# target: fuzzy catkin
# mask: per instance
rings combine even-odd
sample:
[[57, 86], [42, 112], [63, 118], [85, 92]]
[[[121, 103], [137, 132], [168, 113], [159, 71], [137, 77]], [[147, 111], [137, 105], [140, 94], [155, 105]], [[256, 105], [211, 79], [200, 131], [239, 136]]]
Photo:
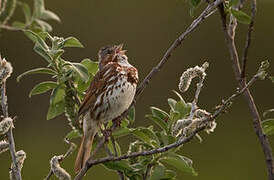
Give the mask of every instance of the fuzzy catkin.
[[185, 128], [192, 123], [192, 119], [179, 119], [174, 126], [172, 132], [174, 136], [177, 136], [182, 133], [180, 132]]
[[201, 109], [197, 109], [194, 113], [194, 116], [198, 118], [206, 117], [212, 115], [210, 113], [205, 110]]
[[8, 62], [8, 60], [7, 62], [5, 58], [2, 59], [0, 55], [0, 82], [2, 82], [6, 80], [6, 79], [10, 77], [10, 76], [13, 71], [13, 69], [11, 63]]
[[13, 124], [13, 120], [9, 117], [8, 117], [4, 119], [0, 122], [0, 134], [6, 134], [9, 130], [9, 129], [14, 127]]
[[218, 124], [214, 121], [209, 121], [211, 122], [208, 122], [206, 127], [205, 130], [209, 135], [211, 133], [214, 132], [215, 129], [217, 125]]
[[71, 180], [71, 177], [69, 173], [67, 172], [66, 171], [66, 170], [61, 167], [59, 161], [60, 160], [63, 158], [63, 155], [59, 155], [61, 156], [54, 156], [50, 161], [51, 169], [54, 175], [61, 180]]
[[4, 140], [3, 140], [1, 141], [0, 142], [0, 154], [8, 150], [9, 148], [9, 143]]
[[[22, 150], [18, 151], [16, 153], [16, 162], [19, 169], [20, 172], [23, 167], [24, 160], [26, 159], [26, 153]], [[13, 171], [11, 170], [14, 169], [15, 167], [13, 161], [11, 165], [11, 169], [9, 172], [10, 176], [10, 180], [16, 180], [16, 177]]]
[[180, 78], [179, 89], [182, 92], [186, 92], [188, 89], [191, 83], [193, 78], [198, 77], [202, 80], [204, 79], [206, 75], [205, 71], [206, 69], [209, 65], [206, 61], [201, 67], [197, 66], [193, 67], [194, 68], [189, 68], [184, 72], [183, 73]]

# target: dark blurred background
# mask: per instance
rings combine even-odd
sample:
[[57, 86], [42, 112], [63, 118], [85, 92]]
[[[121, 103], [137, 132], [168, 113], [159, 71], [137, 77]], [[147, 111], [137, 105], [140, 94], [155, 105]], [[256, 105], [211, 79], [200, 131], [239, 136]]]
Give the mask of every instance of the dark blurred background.
[[[139, 70], [141, 80], [155, 66], [171, 44], [187, 27], [193, 20], [189, 15], [189, 6], [185, 1], [177, 0], [131, 0], [110, 0], [106, 1], [94, 0], [70, 1], [64, 0], [52, 1], [46, 1], [46, 7], [55, 12], [61, 17], [62, 23], [49, 22], [53, 25], [54, 31], [50, 34], [63, 37], [75, 36], [84, 44], [84, 49], [73, 48], [67, 49], [64, 56], [68, 60], [77, 62], [87, 57], [96, 60], [98, 49], [104, 45], [124, 43], [131, 61]], [[19, 84], [15, 78], [24, 71], [45, 65], [45, 61], [32, 50], [34, 44], [19, 32], [2, 31], [0, 35], [0, 51], [3, 57], [12, 62], [14, 69], [12, 77], [8, 80], [7, 89], [10, 116], [17, 116], [14, 133], [17, 150], [23, 149], [28, 155], [22, 172], [24, 179], [29, 180], [43, 179], [49, 171], [49, 161], [52, 156], [64, 153], [68, 147], [62, 140], [69, 130], [66, 120], [63, 116], [47, 122], [46, 117], [49, 100], [49, 94], [33, 96], [30, 100], [28, 93], [34, 85], [43, 80], [49, 80], [47, 76], [34, 75], [23, 79]], [[155, 106], [168, 110], [167, 97], [177, 98], [170, 90], [176, 89], [180, 75], [186, 68], [197, 65], [201, 65], [206, 59], [210, 64], [207, 79], [199, 100], [199, 106], [209, 111], [222, 100], [236, 91], [236, 84], [218, 15], [217, 13], [205, 21], [202, 25], [185, 40], [182, 46], [178, 48], [161, 71], [155, 76], [136, 104], [137, 118], [134, 126], [147, 126], [153, 123], [143, 116], [149, 112], [149, 106]], [[209, 135], [202, 133], [204, 140], [201, 144], [196, 139], [183, 147], [182, 154], [192, 159], [194, 163], [194, 167], [199, 174], [196, 178], [187, 174], [178, 173], [178, 179], [201, 180], [255, 180], [267, 178], [263, 153], [259, 142], [253, 130], [251, 116], [244, 100], [241, 96], [233, 104], [229, 112], [218, 118], [218, 126], [214, 133]], [[258, 13], [256, 19], [254, 36], [250, 50], [247, 70], [249, 78], [255, 73], [261, 61], [267, 59], [271, 61], [274, 56], [273, 46], [274, 32], [274, 26], [272, 21], [274, 1], [258, 1]], [[260, 112], [274, 107], [273, 85], [268, 80], [257, 82], [251, 89], [253, 95]], [[103, 166], [96, 166], [91, 169], [85, 179], [104, 179], [117, 178], [116, 173], [105, 170]], [[0, 155], [0, 179], [8, 180], [8, 172], [11, 162], [9, 152]], [[237, 32], [237, 45], [242, 53], [247, 25], [239, 25]], [[73, 175], [73, 165], [76, 152], [61, 164]], [[193, 88], [182, 96], [188, 101], [192, 100], [194, 92]], [[129, 138], [122, 138], [124, 153], [129, 142]], [[273, 137], [269, 137], [271, 144], [274, 144]], [[271, 70], [274, 75], [274, 65]], [[18, 18], [22, 18], [19, 13]], [[27, 1], [32, 4], [31, 0]]]

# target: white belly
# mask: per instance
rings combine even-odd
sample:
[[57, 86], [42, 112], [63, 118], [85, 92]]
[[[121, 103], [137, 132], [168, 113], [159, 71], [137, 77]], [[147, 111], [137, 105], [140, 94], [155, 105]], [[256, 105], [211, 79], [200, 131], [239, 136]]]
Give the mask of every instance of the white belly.
[[121, 115], [126, 109], [128, 109], [134, 98], [136, 90], [136, 84], [132, 84], [128, 82], [125, 78], [121, 78], [123, 79], [119, 79], [117, 83], [112, 87], [108, 87], [108, 89], [112, 89], [112, 92], [107, 90], [108, 94], [103, 94], [104, 98], [103, 106], [105, 113], [102, 113], [99, 120], [101, 122], [106, 122], [114, 119]]

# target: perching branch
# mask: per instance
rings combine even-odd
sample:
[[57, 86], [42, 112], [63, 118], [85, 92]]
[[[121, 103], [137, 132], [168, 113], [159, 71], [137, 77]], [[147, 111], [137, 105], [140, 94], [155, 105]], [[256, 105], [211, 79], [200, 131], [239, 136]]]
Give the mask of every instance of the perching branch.
[[258, 78], [258, 74], [256, 74], [249, 82], [245, 87], [228, 98], [227, 100], [223, 101], [216, 111], [215, 111], [213, 115], [205, 117], [200, 121], [204, 123], [203, 124], [192, 132], [186, 137], [183, 137], [176, 142], [159, 148], [147, 151], [139, 152], [135, 152], [130, 154], [126, 154], [118, 157], [114, 157], [114, 156], [102, 158], [94, 160], [89, 159], [83, 168], [75, 178], [74, 180], [80, 180], [91, 167], [95, 165], [112, 161], [119, 161], [125, 159], [135, 158], [141, 156], [148, 156], [153, 154], [162, 153], [174, 148], [178, 147], [189, 142], [197, 133], [205, 129], [206, 127], [207, 122], [212, 121], [218, 117], [221, 113], [225, 111], [232, 101], [237, 97], [246, 91]]
[[[6, 92], [6, 81], [12, 72], [12, 68], [9, 62], [6, 62], [6, 60], [1, 58], [1, 56], [0, 55], [1, 67], [1, 72], [2, 74], [0, 75], [1, 79], [1, 101], [2, 111], [4, 118], [8, 118], [8, 106]], [[13, 168], [11, 169], [12, 173], [16, 179], [17, 180], [22, 180], [21, 173], [21, 171], [19, 167], [17, 162], [16, 157], [15, 143], [13, 135], [12, 126], [11, 126], [8, 131], [7, 133], [9, 145], [9, 148], [12, 159], [13, 164]]]
[[[237, 26], [237, 20], [232, 16], [230, 16], [230, 22], [228, 26], [227, 27], [226, 16], [223, 6], [219, 6], [219, 7], [222, 23], [226, 41], [229, 51], [235, 76], [240, 88], [245, 87], [246, 85], [246, 79], [241, 76], [241, 72], [245, 72], [245, 70], [240, 68], [240, 64], [237, 50], [235, 44], [235, 30]], [[261, 124], [261, 119], [254, 101], [253, 97], [250, 92], [248, 88], [244, 94], [244, 96], [247, 102], [253, 118], [253, 124], [255, 132], [261, 144], [264, 153], [268, 174], [268, 178], [269, 180], [273, 180], [274, 178], [274, 164], [272, 152], [272, 149], [270, 145], [267, 137], [263, 132]], [[253, 1], [253, 11], [254, 15], [252, 16], [255, 16], [256, 2]], [[246, 69], [246, 65], [242, 68]], [[246, 59], [245, 62], [242, 62], [246, 64]]]

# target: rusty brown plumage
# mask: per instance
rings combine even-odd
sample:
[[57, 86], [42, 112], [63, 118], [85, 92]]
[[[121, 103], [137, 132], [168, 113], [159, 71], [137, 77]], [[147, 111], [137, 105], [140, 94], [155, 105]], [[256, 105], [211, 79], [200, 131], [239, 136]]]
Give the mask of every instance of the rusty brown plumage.
[[101, 124], [114, 119], [123, 113], [130, 105], [133, 100], [136, 91], [136, 87], [138, 82], [138, 73], [137, 69], [128, 63], [127, 58], [125, 54], [126, 50], [122, 50], [122, 45], [121, 45], [104, 48], [101, 48], [98, 54], [99, 58], [99, 70], [92, 81], [87, 91], [83, 101], [79, 109], [79, 116], [83, 116], [83, 130], [84, 134], [82, 138], [81, 144], [75, 163], [75, 171], [78, 172], [83, 166], [86, 161], [89, 157], [92, 143], [93, 139], [99, 128], [100, 124]]

